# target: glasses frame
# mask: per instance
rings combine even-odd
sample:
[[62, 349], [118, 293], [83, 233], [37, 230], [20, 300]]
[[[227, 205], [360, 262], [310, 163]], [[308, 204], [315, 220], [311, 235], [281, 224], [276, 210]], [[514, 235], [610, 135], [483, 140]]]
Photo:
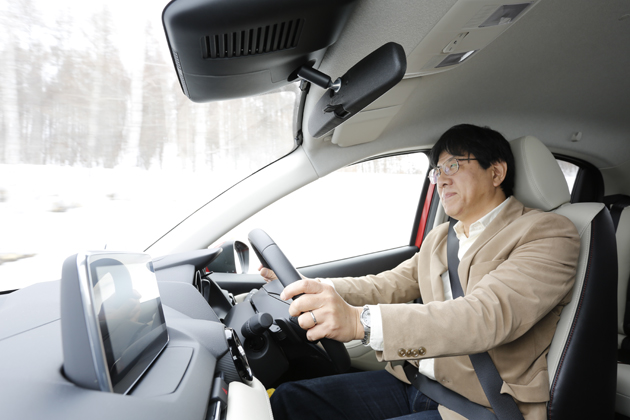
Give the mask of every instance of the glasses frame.
[[[433, 184], [437, 184], [439, 178], [442, 172], [447, 176], [451, 176], [455, 174], [459, 171], [460, 165], [460, 160], [468, 162], [472, 160], [479, 160], [476, 158], [469, 158], [471, 157], [463, 158], [457, 158], [453, 156], [445, 161], [442, 166], [437, 166], [429, 171], [428, 176], [429, 181]], [[456, 168], [453, 170], [446, 170], [446, 166], [450, 166], [449, 162], [453, 161], [454, 160], [456, 164]]]

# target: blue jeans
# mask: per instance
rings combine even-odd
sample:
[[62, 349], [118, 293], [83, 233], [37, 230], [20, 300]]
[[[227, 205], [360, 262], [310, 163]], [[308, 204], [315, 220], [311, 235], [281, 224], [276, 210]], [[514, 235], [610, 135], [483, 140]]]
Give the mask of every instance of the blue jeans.
[[442, 419], [437, 410], [438, 404], [424, 395], [414, 387], [401, 382], [386, 371], [371, 371], [338, 375], [286, 383], [278, 387], [270, 399], [275, 420], [295, 419], [299, 420], [316, 419], [325, 420], [348, 419], [373, 420], [397, 419], [412, 420], [437, 420]]

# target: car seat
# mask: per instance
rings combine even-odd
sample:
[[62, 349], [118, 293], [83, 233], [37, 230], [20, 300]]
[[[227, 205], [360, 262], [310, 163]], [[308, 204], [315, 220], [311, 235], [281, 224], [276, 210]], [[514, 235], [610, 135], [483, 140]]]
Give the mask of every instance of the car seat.
[[628, 285], [630, 277], [630, 264], [626, 263], [630, 250], [630, 206], [630, 197], [622, 195], [605, 196], [604, 203], [609, 206], [616, 232], [618, 263], [618, 315], [617, 319], [618, 355], [616, 397], [615, 411], [630, 418], [630, 301], [628, 297]]
[[514, 195], [526, 206], [554, 212], [566, 216], [576, 225], [581, 241], [581, 247], [571, 302], [563, 309], [548, 355], [548, 365], [550, 384], [550, 398], [547, 408], [548, 419], [614, 419], [615, 405], [617, 336], [615, 327], [617, 316], [617, 259], [615, 233], [610, 213], [603, 203], [570, 203], [570, 194], [566, 181], [558, 164], [552, 154], [540, 140], [527, 136], [511, 141], [516, 167]]

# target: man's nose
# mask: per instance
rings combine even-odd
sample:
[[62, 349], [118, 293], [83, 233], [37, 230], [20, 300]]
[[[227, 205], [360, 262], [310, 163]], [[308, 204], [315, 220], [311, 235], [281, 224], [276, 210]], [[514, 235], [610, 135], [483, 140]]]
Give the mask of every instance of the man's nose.
[[438, 178], [438, 182], [437, 183], [439, 187], [444, 187], [442, 186], [448, 185], [452, 182], [451, 177], [445, 175], [443, 171], [440, 171]]

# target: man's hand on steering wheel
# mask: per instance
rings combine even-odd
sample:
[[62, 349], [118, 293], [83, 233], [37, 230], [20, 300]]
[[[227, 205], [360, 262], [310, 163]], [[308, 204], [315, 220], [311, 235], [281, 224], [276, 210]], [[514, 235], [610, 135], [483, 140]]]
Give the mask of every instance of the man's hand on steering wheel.
[[361, 307], [351, 306], [342, 299], [332, 286], [315, 280], [306, 279], [295, 282], [286, 287], [280, 296], [282, 300], [287, 300], [297, 295], [304, 294], [292, 302], [289, 308], [289, 315], [298, 317], [300, 327], [307, 330], [307, 339], [314, 342], [324, 337], [342, 342], [346, 342], [356, 339], [362, 339], [364, 335], [363, 327], [360, 321]]
[[[255, 229], [249, 233], [248, 238], [254, 251], [263, 265], [272, 269], [274, 274], [278, 279], [278, 283], [285, 287], [284, 293], [285, 299], [304, 293], [302, 297], [296, 300], [306, 299], [303, 303], [295, 306], [295, 302], [289, 306], [288, 314], [297, 316], [302, 314], [298, 320], [299, 327], [308, 330], [303, 339], [311, 341], [319, 340], [338, 374], [345, 372], [350, 368], [351, 364], [347, 349], [342, 342], [337, 340], [349, 341], [358, 336], [357, 331], [359, 327], [363, 338], [362, 326], [359, 321], [359, 308], [354, 308], [348, 305], [334, 290], [331, 286], [326, 287], [318, 281], [305, 279], [293, 266], [272, 239], [263, 230]], [[263, 274], [261, 268], [261, 274], [267, 277], [273, 276], [267, 271]], [[310, 317], [311, 324], [306, 323], [305, 316]], [[320, 320], [316, 319], [319, 311]], [[289, 325], [294, 323], [288, 320]]]

